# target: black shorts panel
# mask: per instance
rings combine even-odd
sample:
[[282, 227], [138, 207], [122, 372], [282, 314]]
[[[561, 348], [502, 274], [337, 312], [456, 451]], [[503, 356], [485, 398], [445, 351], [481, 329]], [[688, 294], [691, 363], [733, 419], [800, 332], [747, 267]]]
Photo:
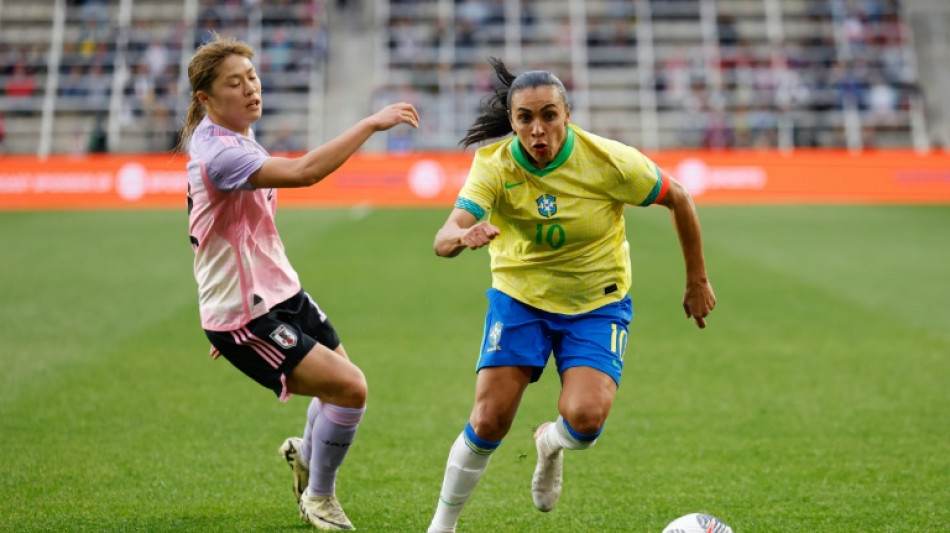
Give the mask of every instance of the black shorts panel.
[[288, 398], [284, 379], [318, 343], [333, 350], [340, 345], [339, 336], [324, 313], [306, 292], [302, 291], [293, 297], [273, 307], [269, 313], [251, 321], [242, 328], [228, 332], [204, 331], [214, 348], [239, 370], [263, 386], [272, 390], [281, 399]]

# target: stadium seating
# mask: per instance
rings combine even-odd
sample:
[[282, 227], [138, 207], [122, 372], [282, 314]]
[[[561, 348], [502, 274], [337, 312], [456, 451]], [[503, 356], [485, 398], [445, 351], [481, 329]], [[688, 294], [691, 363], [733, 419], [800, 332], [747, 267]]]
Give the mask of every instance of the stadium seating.
[[418, 136], [417, 147], [447, 147], [463, 135], [490, 80], [483, 63], [488, 55], [503, 57], [514, 70], [544, 68], [558, 72], [572, 93], [575, 121], [603, 134], [646, 148], [704, 147], [715, 148], [825, 146], [858, 148], [912, 145], [914, 115], [921, 112], [912, 56], [896, 1], [726, 0], [705, 3], [698, 0], [532, 0], [483, 2], [471, 0], [390, 0], [379, 26], [389, 29], [388, 83], [415, 94], [426, 116], [439, 117], [437, 132]]
[[[256, 59], [268, 96], [268, 104], [260, 132], [278, 151], [298, 149], [304, 140], [287, 133], [307, 128], [313, 94], [322, 95], [326, 52], [326, 27], [322, 2], [301, 3], [290, 0], [272, 0], [248, 5], [241, 1], [221, 0], [58, 0], [50, 3], [31, 0], [6, 0], [0, 4], [0, 50], [5, 68], [0, 73], [0, 118], [4, 119], [6, 134], [3, 151], [13, 153], [45, 153], [130, 152], [162, 152], [173, 148], [188, 102], [187, 62], [194, 47], [208, 38], [211, 30], [245, 39], [259, 51]], [[16, 90], [10, 91], [11, 80]]]
[[[913, 145], [924, 126], [915, 57], [897, 0], [452, 0], [381, 0], [361, 3], [365, 25], [342, 27], [328, 24], [328, 13], [346, 2], [275, 0], [4, 0], [0, 5], [0, 121], [6, 134], [0, 150], [10, 153], [157, 152], [172, 148], [188, 103], [187, 58], [212, 30], [237, 36], [255, 46], [268, 100], [257, 132], [274, 151], [294, 151], [324, 140], [316, 126], [333, 120], [324, 110], [327, 93], [345, 91], [325, 75], [336, 57], [328, 52], [332, 35], [360, 28], [363, 34], [350, 37], [376, 41], [371, 93], [373, 106], [399, 98], [416, 102], [425, 120], [418, 132], [390, 131], [383, 149], [454, 149], [494, 82], [485, 57], [500, 56], [515, 71], [541, 67], [558, 73], [570, 90], [575, 121], [598, 133], [645, 148], [791, 148], [816, 146], [862, 148]], [[355, 102], [354, 107], [366, 109], [370, 102]]]

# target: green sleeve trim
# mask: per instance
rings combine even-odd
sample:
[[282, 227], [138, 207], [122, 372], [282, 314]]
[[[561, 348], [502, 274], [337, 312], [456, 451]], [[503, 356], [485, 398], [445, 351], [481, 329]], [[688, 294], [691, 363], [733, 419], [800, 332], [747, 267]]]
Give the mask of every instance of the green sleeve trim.
[[455, 207], [469, 212], [476, 217], [476, 220], [481, 220], [485, 215], [485, 210], [480, 207], [479, 205], [472, 201], [464, 198], [458, 197], [455, 203]]
[[647, 197], [640, 205], [643, 206], [648, 206], [654, 203], [657, 199], [660, 193], [663, 188], [663, 181], [662, 174], [657, 166], [654, 162], [654, 164], [657, 180]]

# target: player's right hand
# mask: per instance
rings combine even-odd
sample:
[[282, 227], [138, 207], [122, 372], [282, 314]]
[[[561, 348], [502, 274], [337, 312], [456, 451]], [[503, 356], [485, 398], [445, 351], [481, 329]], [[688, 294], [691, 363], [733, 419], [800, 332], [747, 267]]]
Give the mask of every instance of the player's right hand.
[[495, 226], [486, 221], [483, 221], [472, 226], [465, 231], [461, 238], [462, 243], [470, 249], [478, 249], [490, 243], [494, 238], [500, 234], [500, 230]]

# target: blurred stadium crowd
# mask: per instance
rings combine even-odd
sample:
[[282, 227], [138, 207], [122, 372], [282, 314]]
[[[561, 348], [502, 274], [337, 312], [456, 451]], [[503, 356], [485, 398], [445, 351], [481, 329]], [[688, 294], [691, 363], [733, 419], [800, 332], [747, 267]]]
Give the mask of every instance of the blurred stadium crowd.
[[[313, 124], [333, 123], [328, 97], [339, 91], [361, 110], [397, 99], [415, 102], [425, 120], [419, 131], [394, 130], [386, 139], [386, 150], [453, 149], [494, 82], [485, 57], [500, 56], [516, 71], [539, 67], [557, 72], [571, 91], [574, 121], [595, 132], [647, 149], [680, 148], [910, 147], [927, 145], [923, 99], [912, 41], [899, 0], [90, 0], [3, 0], [0, 9], [0, 153], [161, 152], [172, 148], [188, 101], [187, 62], [191, 52], [214, 31], [235, 36], [255, 46], [265, 93], [266, 114], [259, 124], [259, 134], [273, 151], [295, 151], [324, 140]], [[333, 66], [365, 71], [368, 86], [359, 91], [333, 82]], [[371, 43], [372, 59], [357, 62], [335, 51], [357, 41]]]

